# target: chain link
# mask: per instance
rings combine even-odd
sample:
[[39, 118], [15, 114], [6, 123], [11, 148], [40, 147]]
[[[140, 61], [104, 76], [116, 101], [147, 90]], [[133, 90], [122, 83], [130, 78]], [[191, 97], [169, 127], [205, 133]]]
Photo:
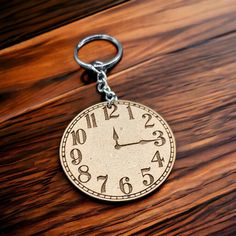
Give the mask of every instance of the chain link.
[[105, 98], [108, 103], [111, 104], [115, 101], [119, 99], [118, 98], [114, 91], [113, 92], [108, 84], [107, 79], [106, 70], [99, 66], [101, 65], [100, 62], [96, 61], [93, 65], [96, 69], [97, 77], [97, 89], [100, 93], [104, 93], [105, 94]]

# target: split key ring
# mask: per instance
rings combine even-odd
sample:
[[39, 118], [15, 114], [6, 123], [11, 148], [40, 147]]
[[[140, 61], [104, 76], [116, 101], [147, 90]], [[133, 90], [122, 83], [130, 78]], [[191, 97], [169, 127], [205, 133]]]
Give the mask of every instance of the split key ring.
[[[92, 35], [85, 38], [80, 41], [76, 46], [74, 52], [74, 58], [79, 65], [85, 69], [95, 71], [93, 72], [98, 73], [101, 71], [105, 71], [110, 68], [117, 64], [121, 58], [123, 53], [123, 49], [121, 43], [115, 38], [111, 36], [104, 34], [95, 34], [97, 35]], [[111, 42], [116, 48], [117, 49], [117, 53], [115, 57], [107, 61], [103, 62], [99, 61], [97, 64], [96, 62], [92, 64], [83, 62], [79, 57], [78, 54], [79, 51], [84, 45], [89, 43], [90, 42], [95, 41], [98, 40], [103, 40]]]

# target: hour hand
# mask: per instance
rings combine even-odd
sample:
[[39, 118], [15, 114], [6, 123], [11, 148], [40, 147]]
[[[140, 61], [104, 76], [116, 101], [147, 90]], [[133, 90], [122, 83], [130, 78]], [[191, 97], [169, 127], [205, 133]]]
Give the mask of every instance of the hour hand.
[[117, 149], [120, 148], [120, 144], [119, 146], [118, 142], [119, 137], [114, 127], [113, 128], [113, 138], [115, 142], [116, 143], [114, 147]]

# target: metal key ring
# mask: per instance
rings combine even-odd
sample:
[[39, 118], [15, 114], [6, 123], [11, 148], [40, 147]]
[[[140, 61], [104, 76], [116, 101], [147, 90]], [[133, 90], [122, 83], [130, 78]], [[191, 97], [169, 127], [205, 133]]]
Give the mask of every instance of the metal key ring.
[[[74, 52], [74, 58], [78, 64], [82, 67], [86, 69], [91, 70], [97, 73], [99, 73], [99, 70], [101, 70], [105, 71], [110, 68], [114, 66], [117, 62], [118, 63], [121, 58], [123, 53], [123, 49], [121, 43], [115, 38], [111, 36], [104, 34], [98, 34], [96, 35], [92, 35], [85, 38], [80, 41], [76, 46]], [[116, 47], [117, 51], [117, 53], [115, 57], [108, 61], [104, 62], [99, 61], [99, 63], [97, 63], [95, 62], [94, 64], [86, 63], [80, 60], [78, 56], [78, 51], [86, 44], [96, 40], [105, 40], [111, 42]]]

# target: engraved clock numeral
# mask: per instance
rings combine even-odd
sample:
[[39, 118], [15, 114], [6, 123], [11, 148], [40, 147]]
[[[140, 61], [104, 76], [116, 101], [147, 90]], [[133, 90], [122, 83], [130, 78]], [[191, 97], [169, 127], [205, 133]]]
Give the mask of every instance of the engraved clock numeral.
[[73, 131], [71, 132], [73, 140], [73, 145], [82, 144], [84, 144], [87, 138], [86, 133], [83, 129], [78, 129], [77, 131]]
[[133, 190], [133, 188], [131, 184], [129, 183], [127, 182], [129, 182], [129, 178], [128, 177], [124, 177], [120, 179], [119, 184], [121, 191], [125, 194], [130, 194]]
[[157, 151], [154, 155], [151, 161], [152, 162], [158, 162], [159, 166], [159, 167], [163, 167], [164, 158], [161, 157], [159, 151]]
[[87, 165], [83, 165], [79, 167], [78, 170], [79, 174], [78, 178], [80, 182], [85, 183], [87, 183], [91, 178], [91, 174], [87, 171], [89, 171], [89, 167]]
[[150, 128], [154, 127], [154, 123], [150, 124], [150, 122], [152, 118], [152, 116], [150, 114], [146, 113], [142, 115], [142, 118], [145, 119], [147, 118], [147, 120], [145, 124], [145, 128]]
[[105, 193], [106, 191], [106, 183], [108, 179], [108, 175], [104, 175], [106, 176], [99, 176], [98, 175], [97, 180], [104, 180], [104, 181], [101, 186], [101, 193]]
[[129, 118], [130, 120], [134, 119], [134, 118], [131, 107], [129, 106], [131, 105], [127, 106], [128, 114], [129, 114]]
[[148, 180], [143, 180], [143, 184], [146, 186], [147, 186], [151, 185], [154, 181], [154, 177], [150, 174], [145, 172], [149, 172], [151, 168], [149, 167], [150, 168], [145, 168], [141, 169], [142, 176], [144, 177], [148, 177], [149, 178], [149, 182]]
[[[103, 106], [105, 107], [103, 108], [104, 112], [105, 120], [108, 120], [112, 118], [116, 118], [119, 117], [119, 114], [114, 114], [117, 110], [118, 109], [117, 105], [114, 104], [113, 103], [109, 109], [107, 106]], [[108, 110], [112, 109], [113, 107], [113, 109], [110, 114], [109, 114]]]
[[79, 165], [82, 160], [82, 154], [80, 150], [75, 148], [71, 150], [70, 155], [70, 156], [72, 159], [71, 163], [74, 165]]
[[93, 112], [90, 116], [88, 113], [85, 117], [87, 122], [87, 126], [88, 128], [92, 128], [97, 127], [97, 125], [95, 115]]
[[157, 146], [161, 146], [165, 144], [166, 142], [166, 140], [163, 136], [163, 132], [159, 130], [157, 130], [153, 132], [153, 135], [158, 135], [157, 140], [156, 138], [155, 145]]

